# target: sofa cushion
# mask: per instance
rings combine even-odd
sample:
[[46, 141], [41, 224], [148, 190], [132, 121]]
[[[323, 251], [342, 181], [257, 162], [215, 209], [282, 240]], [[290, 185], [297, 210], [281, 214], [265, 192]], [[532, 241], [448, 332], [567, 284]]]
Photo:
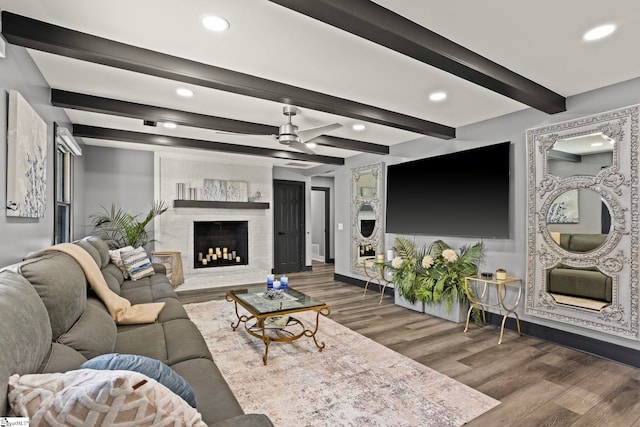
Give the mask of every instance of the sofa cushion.
[[204, 421], [208, 424], [243, 414], [243, 411], [224, 378], [217, 367], [214, 362], [208, 359], [190, 359], [171, 365], [172, 369], [174, 370], [190, 384], [195, 393], [198, 409], [202, 415]]
[[129, 300], [134, 304], [149, 302], [153, 302], [164, 299], [169, 298], [177, 299], [177, 295], [171, 285], [167, 277], [160, 274], [155, 274], [137, 281], [125, 280], [121, 286], [121, 295]]
[[39, 295], [48, 311], [52, 332], [53, 340], [57, 340], [59, 336], [68, 331], [80, 317], [85, 310], [87, 294], [87, 284], [85, 275], [79, 264], [69, 255], [59, 252], [45, 252], [38, 257], [26, 261], [19, 266], [20, 273], [29, 281]]
[[101, 272], [109, 288], [118, 295], [122, 294], [121, 293], [121, 286], [124, 281], [124, 276], [120, 269], [114, 264], [109, 263], [105, 268], [101, 269]]
[[90, 243], [86, 239], [82, 239], [82, 240], [74, 242], [77, 245], [81, 247], [87, 252], [91, 255], [95, 262], [98, 267], [102, 267], [102, 258], [99, 252], [95, 247], [95, 246]]
[[82, 240], [88, 241], [98, 252], [100, 256], [101, 262], [97, 264], [102, 268], [106, 267], [111, 261], [109, 252], [109, 248], [106, 242], [100, 238], [96, 236], [88, 236]]
[[177, 319], [161, 323], [149, 324], [131, 328], [119, 329], [114, 352], [130, 354], [137, 354], [160, 360], [170, 366], [181, 361], [196, 358], [207, 358], [211, 359], [211, 355], [201, 334], [193, 322], [186, 319]]
[[82, 355], [81, 353], [74, 349], [61, 343], [53, 342], [51, 348], [49, 355], [44, 361], [37, 373], [53, 373], [79, 369], [81, 365], [87, 361], [87, 358]]
[[112, 353], [103, 355], [90, 359], [81, 366], [82, 369], [115, 370], [124, 370], [138, 372], [147, 376], [157, 381], [169, 389], [195, 408], [196, 404], [194, 393], [192, 387], [179, 375], [167, 365], [158, 360], [138, 355]]
[[122, 261], [132, 281], [135, 281], [155, 274], [152, 264], [145, 251], [141, 246], [132, 251], [126, 252], [121, 254]]
[[24, 373], [37, 372], [51, 350], [51, 328], [46, 308], [35, 290], [27, 280], [15, 272], [4, 271], [0, 273], [0, 327], [2, 331], [0, 335], [0, 385], [0, 415], [7, 414], [6, 397], [7, 389], [6, 384], [11, 374], [18, 373]]
[[87, 301], [87, 305], [85, 311], [75, 324], [65, 333], [60, 336], [57, 341], [78, 351], [88, 359], [104, 354], [113, 352], [116, 340], [117, 330], [115, 323], [100, 301], [92, 298]]
[[612, 302], [612, 279], [599, 271], [558, 268], [548, 270], [548, 282], [547, 286], [549, 292], [578, 297], [610, 302]]
[[17, 415], [30, 418], [30, 425], [48, 425], [54, 420], [56, 425], [77, 425], [90, 426], [113, 425], [172, 425], [205, 427], [200, 414], [193, 408], [163, 385], [140, 373], [125, 371], [106, 371], [87, 369], [81, 369], [64, 373], [20, 375], [13, 375], [9, 381], [9, 401], [13, 411]]

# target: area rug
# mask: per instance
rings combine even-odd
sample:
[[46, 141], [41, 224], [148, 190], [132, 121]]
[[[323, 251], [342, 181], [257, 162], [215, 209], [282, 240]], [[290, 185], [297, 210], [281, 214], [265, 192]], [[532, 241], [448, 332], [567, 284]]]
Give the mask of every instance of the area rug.
[[[267, 366], [263, 365], [264, 345], [262, 341], [249, 335], [241, 325], [234, 333], [229, 325], [236, 319], [233, 302], [214, 301], [185, 305], [187, 312], [203, 334], [215, 361], [246, 413], [266, 413], [277, 427], [363, 426], [372, 427], [460, 426], [496, 406], [500, 402], [385, 347], [325, 317], [320, 317], [320, 329], [316, 337], [327, 345], [320, 353], [311, 338], [304, 337], [292, 343], [271, 343]], [[297, 318], [310, 325], [314, 322], [314, 313], [296, 313]]]

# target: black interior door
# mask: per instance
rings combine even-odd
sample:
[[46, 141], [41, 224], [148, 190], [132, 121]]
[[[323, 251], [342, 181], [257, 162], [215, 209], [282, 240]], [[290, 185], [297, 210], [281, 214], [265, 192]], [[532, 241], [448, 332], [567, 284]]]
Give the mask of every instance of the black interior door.
[[274, 180], [274, 274], [286, 273], [303, 271], [305, 266], [305, 211], [304, 206], [305, 182]]

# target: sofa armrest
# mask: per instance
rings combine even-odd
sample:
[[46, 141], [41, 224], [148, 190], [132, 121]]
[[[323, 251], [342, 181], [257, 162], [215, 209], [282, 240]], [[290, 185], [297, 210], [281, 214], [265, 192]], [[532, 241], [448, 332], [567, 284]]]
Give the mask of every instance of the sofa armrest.
[[232, 418], [220, 421], [209, 425], [209, 427], [275, 427], [271, 421], [266, 415], [262, 414], [248, 414], [236, 416]]
[[164, 264], [158, 263], [152, 263], [152, 267], [153, 267], [155, 273], [158, 274], [166, 275], [166, 266], [165, 268]]

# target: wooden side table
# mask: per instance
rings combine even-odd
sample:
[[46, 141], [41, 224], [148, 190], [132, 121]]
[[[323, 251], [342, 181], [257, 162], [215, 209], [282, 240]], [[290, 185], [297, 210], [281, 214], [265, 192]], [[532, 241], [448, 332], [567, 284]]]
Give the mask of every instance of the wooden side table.
[[[498, 344], [502, 344], [505, 323], [506, 319], [510, 314], [515, 314], [518, 333], [522, 337], [519, 318], [516, 310], [520, 302], [523, 289], [523, 280], [519, 278], [508, 277], [504, 280], [490, 279], [480, 278], [478, 275], [470, 276], [464, 278], [464, 290], [470, 302], [470, 308], [468, 312], [464, 332], [468, 332], [470, 318], [473, 307], [480, 307], [482, 310], [483, 320], [486, 324], [485, 312], [485, 308], [491, 308], [498, 309], [501, 314], [504, 309], [505, 313], [503, 316]], [[516, 287], [518, 291], [517, 299], [513, 305], [509, 307], [505, 306], [506, 286]], [[489, 290], [490, 286], [496, 286], [497, 302], [490, 302]], [[470, 282], [478, 282], [482, 284], [478, 287], [481, 291], [478, 295], [470, 290]]]
[[166, 269], [166, 274], [174, 288], [183, 283], [184, 283], [183, 269], [181, 257], [181, 252], [169, 251], [158, 251], [156, 252], [152, 252], [152, 262], [163, 264]]

